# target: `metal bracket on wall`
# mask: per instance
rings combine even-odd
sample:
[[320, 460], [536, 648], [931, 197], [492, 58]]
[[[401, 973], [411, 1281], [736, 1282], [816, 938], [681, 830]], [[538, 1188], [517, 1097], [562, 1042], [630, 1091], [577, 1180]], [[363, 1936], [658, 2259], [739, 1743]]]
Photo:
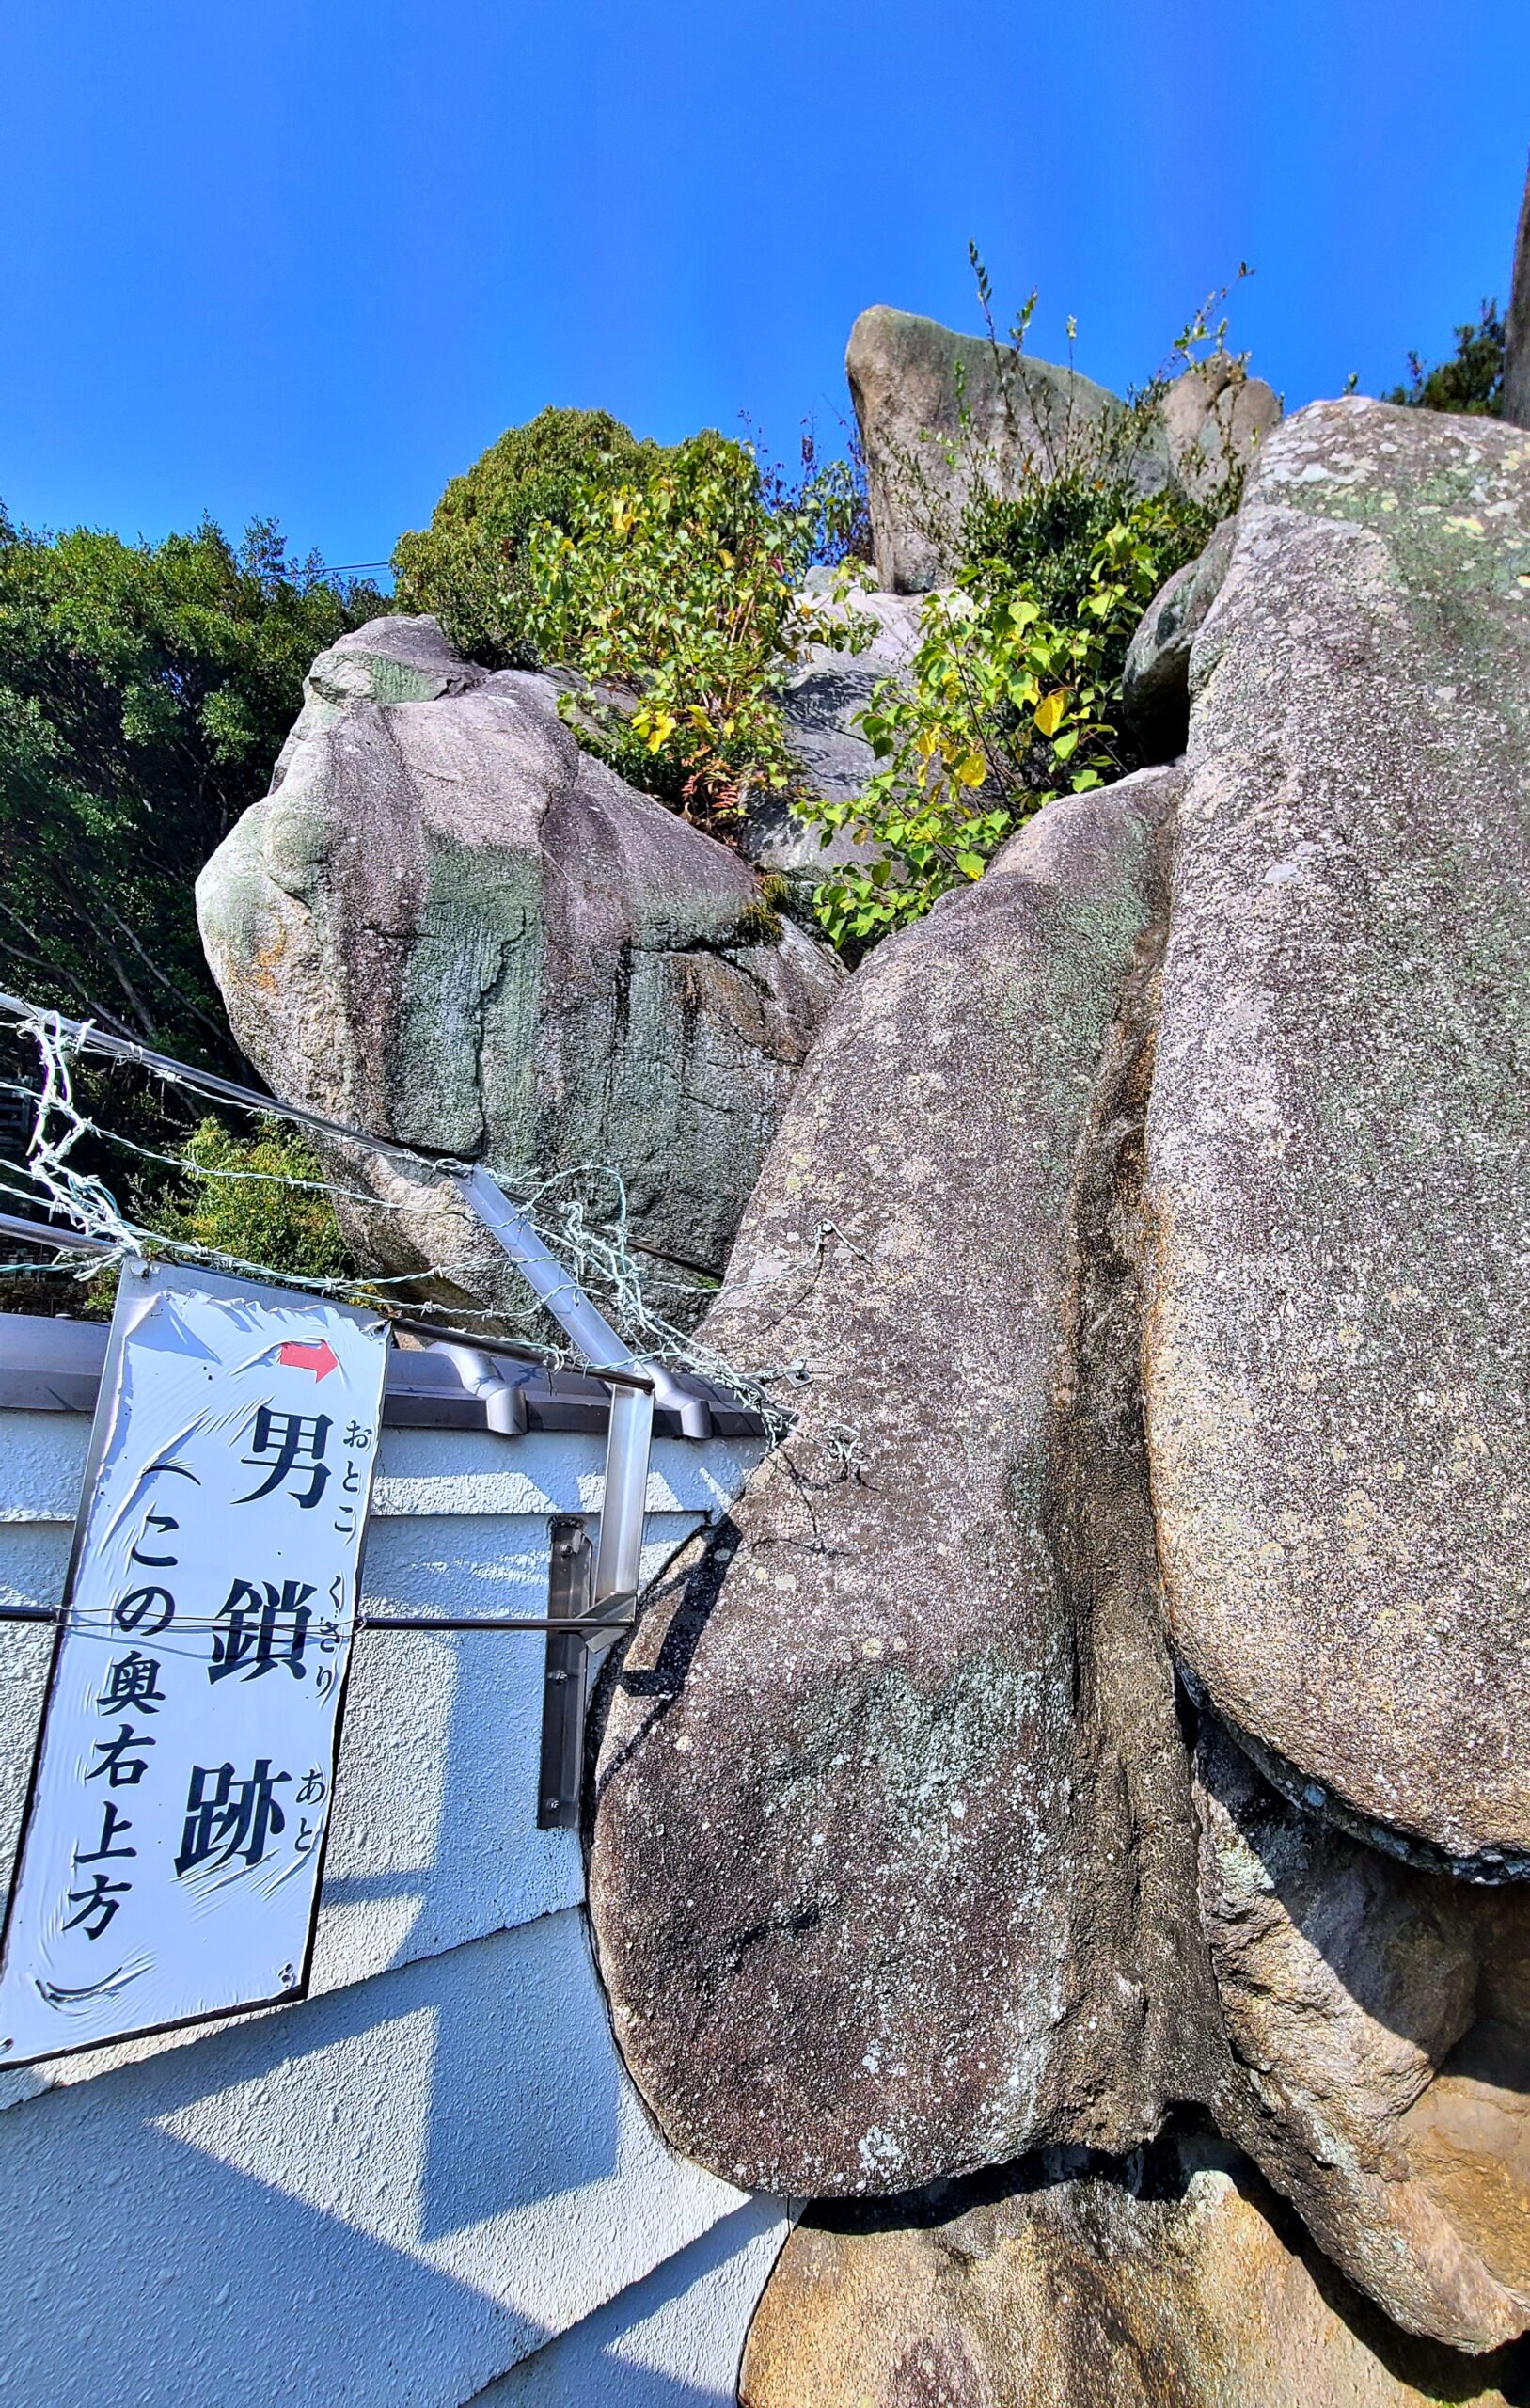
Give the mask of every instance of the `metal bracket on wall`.
[[[581, 1632], [565, 1628], [547, 1631], [537, 1820], [539, 1829], [577, 1829], [582, 1785], [589, 1641]], [[551, 1544], [547, 1609], [549, 1622], [581, 1622], [591, 1616], [593, 1586], [594, 1549], [587, 1522], [577, 1515], [555, 1515], [550, 1522]]]

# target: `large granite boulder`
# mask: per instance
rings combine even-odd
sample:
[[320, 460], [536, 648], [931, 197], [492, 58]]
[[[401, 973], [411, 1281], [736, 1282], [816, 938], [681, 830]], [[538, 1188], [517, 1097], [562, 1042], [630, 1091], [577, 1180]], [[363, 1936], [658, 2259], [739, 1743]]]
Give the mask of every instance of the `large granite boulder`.
[[683, 1560], [649, 1610], [608, 1694], [589, 1883], [602, 1971], [625, 2060], [670, 2141], [734, 2181], [799, 2195], [892, 2191], [1065, 2138], [1119, 2150], [1154, 2131], [1169, 2100], [1206, 2094], [1220, 2068], [1212, 1994], [1196, 1925], [1188, 1766], [1159, 1625], [1135, 1376], [1134, 1194], [1146, 1073], [1145, 1017], [1162, 917], [1162, 843], [1176, 777], [1155, 771], [1046, 809], [971, 886], [880, 947], [843, 993], [797, 1085], [703, 1335], [744, 1369], [797, 1367], [797, 1428], [760, 1469], [728, 1522]]
[[1530, 2322], [1530, 1890], [1517, 1883], [1490, 1889], [1418, 1870], [1355, 1840], [1277, 1796], [1207, 1717], [1197, 1754], [1204, 1914], [1238, 2079], [1221, 2100], [1222, 2120], [1292, 2203], [1325, 2253], [1400, 2325], [1464, 2349], [1483, 2351], [1520, 2335]]
[[1066, 2156], [883, 2210], [814, 2210], [790, 2237], [758, 2308], [743, 2361], [741, 2408], [1418, 2408], [1440, 2400], [1506, 2408], [1529, 2397], [1530, 2359], [1522, 2346], [1475, 2359], [1399, 2334], [1327, 2267], [1244, 2160], [1205, 2131], [1186, 2131], [1124, 2164], [1069, 2166]]
[[983, 338], [960, 335], [928, 319], [876, 305], [855, 320], [846, 353], [846, 372], [864, 454], [876, 566], [882, 586], [900, 593], [925, 591], [950, 579], [960, 566], [962, 513], [979, 484], [1005, 497], [1018, 493], [1028, 479], [1079, 461], [1107, 463], [1144, 495], [1176, 480], [1198, 496], [1212, 494], [1233, 469], [1246, 467], [1280, 415], [1280, 403], [1267, 384], [1248, 376], [1240, 362], [1221, 352], [1188, 369], [1171, 385], [1159, 411], [1131, 418], [1120, 398], [1078, 372]]
[[[1029, 469], [1060, 467], [1125, 413], [1118, 397], [1072, 370], [1014, 353], [981, 337], [962, 336], [932, 320], [878, 305], [860, 312], [851, 330], [844, 362], [865, 461], [876, 567], [882, 586], [898, 593], [924, 592], [949, 579], [958, 565], [962, 511], [979, 480], [1002, 493], [1017, 489]], [[1145, 492], [1168, 481], [1167, 447], [1159, 443], [1131, 464]]]
[[[302, 715], [267, 799], [245, 815], [200, 875], [197, 899], [203, 940], [239, 1041], [276, 1094], [431, 1153], [488, 1161], [522, 1190], [581, 1165], [609, 1165], [624, 1181], [634, 1244], [656, 1269], [718, 1275], [796, 1073], [844, 975], [832, 956], [769, 909], [754, 873], [737, 855], [637, 792], [575, 744], [548, 681], [518, 672], [488, 674], [455, 656], [433, 620], [385, 619], [346, 637], [313, 665]], [[443, 1265], [454, 1290], [491, 1300], [506, 1291], [505, 1262], [434, 1179], [361, 1156], [346, 1163], [347, 1187], [376, 1196], [381, 1209], [341, 1208], [371, 1259], [389, 1271]], [[591, 1209], [612, 1212], [614, 1181], [593, 1179]]]
[[1354, 400], [1312, 405], [1269, 438], [1240, 510], [1228, 574], [1193, 646], [1192, 714], [1147, 1136], [1155, 1290], [1146, 1333], [1145, 1388], [1154, 1509], [1173, 1643], [1188, 1675], [1286, 1792], [1416, 1861], [1490, 1880], [1530, 1872], [1530, 1763], [1522, 1710], [1530, 1626], [1530, 1152], [1525, 1142], [1530, 1068], [1530, 452], [1513, 428]]

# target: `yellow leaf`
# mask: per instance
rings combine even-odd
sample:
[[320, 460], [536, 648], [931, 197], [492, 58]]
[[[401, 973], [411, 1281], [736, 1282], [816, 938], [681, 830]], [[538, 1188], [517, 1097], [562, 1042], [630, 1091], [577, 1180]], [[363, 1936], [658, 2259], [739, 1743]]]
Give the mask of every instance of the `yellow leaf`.
[[1054, 735], [1066, 711], [1068, 699], [1067, 689], [1060, 687], [1048, 695], [1037, 707], [1033, 715], [1034, 723], [1039, 733], [1048, 737]]
[[976, 752], [970, 752], [955, 764], [954, 774], [960, 784], [969, 788], [975, 788], [982, 785], [986, 776], [986, 765], [982, 755]]

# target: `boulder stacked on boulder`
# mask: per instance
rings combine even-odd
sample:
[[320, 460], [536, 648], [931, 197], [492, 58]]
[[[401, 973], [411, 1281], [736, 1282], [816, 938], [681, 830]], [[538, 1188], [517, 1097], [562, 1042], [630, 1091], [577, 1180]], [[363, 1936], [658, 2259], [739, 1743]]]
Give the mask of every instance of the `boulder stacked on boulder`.
[[[844, 976], [835, 958], [771, 909], [755, 874], [735, 853], [635, 790], [575, 743], [547, 680], [520, 672], [489, 674], [457, 657], [431, 619], [388, 618], [359, 629], [313, 664], [301, 714], [267, 800], [244, 816], [201, 874], [197, 895], [203, 939], [240, 1043], [277, 1094], [429, 1153], [491, 1161], [522, 1189], [584, 1165], [611, 1166], [624, 1181], [633, 1239], [670, 1310], [683, 1311], [695, 1274], [718, 1275], [797, 1068]], [[368, 1258], [390, 1272], [442, 1265], [452, 1291], [493, 1302], [506, 1290], [504, 1260], [435, 1180], [369, 1157], [346, 1160], [346, 1187], [367, 1183], [382, 1209], [341, 1205]], [[609, 1213], [615, 1202], [606, 1180], [591, 1204]]]
[[1122, 2166], [1074, 2158], [1033, 2166], [1022, 2181], [951, 2186], [954, 2196], [922, 2202], [917, 2221], [881, 2211], [812, 2210], [789, 2239], [751, 2329], [741, 2379], [741, 2408], [1420, 2408], [1445, 2400], [1469, 2408], [1509, 2408], [1525, 2398], [1523, 2353], [1516, 2347], [1478, 2359], [1398, 2333], [1325, 2265], [1291, 2216], [1236, 2151], [1202, 2128], [1177, 2131]]
[[1158, 413], [1134, 417], [1120, 398], [1078, 372], [982, 337], [962, 336], [932, 320], [877, 305], [861, 312], [851, 330], [845, 365], [863, 452], [877, 573], [883, 586], [898, 594], [924, 592], [950, 580], [960, 567], [962, 514], [979, 484], [1002, 497], [1080, 463], [1120, 477], [1140, 494], [1153, 493], [1175, 480], [1199, 497], [1214, 491], [1233, 469], [1246, 467], [1281, 416], [1278, 397], [1230, 356], [1217, 352], [1173, 382]]
[[[1301, 411], [1264, 446], [1191, 651], [1188, 764], [1049, 809], [972, 889], [875, 954], [830, 1011], [767, 1161], [708, 1331], [745, 1362], [797, 1365], [802, 1413], [719, 1534], [680, 1566], [613, 1680], [596, 1776], [591, 1900], [622, 2046], [663, 2128], [721, 2174], [815, 2195], [899, 2193], [990, 2165], [1029, 2253], [1023, 2283], [941, 2288], [939, 2191], [904, 2201], [857, 2276], [867, 2400], [1397, 2400], [1432, 2396], [1398, 2329], [1455, 2351], [1493, 2351], [1530, 2324], [1530, 1782], [1522, 1704], [1530, 1639], [1530, 446], [1511, 428], [1353, 401]], [[1101, 2219], [1065, 2199], [1058, 2146], [1129, 2150], [1177, 2104], [1210, 2112], [1393, 2324], [1350, 2312], [1335, 2277], [1293, 2273], [1290, 2242], [1250, 2241], [1248, 2284], [1273, 2287], [1268, 2347], [1313, 2361], [1255, 2377], [1228, 2327], [1240, 2278], [1198, 2258], [1203, 2233], [1126, 2195]], [[805, 2235], [789, 2255], [751, 2359], [754, 2408], [812, 2402], [846, 2310]], [[1155, 2266], [1161, 2344], [1106, 2314], [1065, 2350], [1028, 2301], [1087, 2298], [1111, 2231]], [[1160, 2386], [1117, 2387], [1156, 2346], [1175, 2353]], [[779, 2342], [799, 2390], [768, 2388]]]
[[[379, 621], [320, 659], [274, 785], [202, 875], [202, 926], [239, 1038], [278, 1091], [434, 1155], [494, 1160], [518, 1185], [613, 1166], [656, 1280], [728, 1270], [703, 1334], [730, 1361], [790, 1386], [797, 1422], [727, 1516], [677, 1560], [604, 1688], [592, 1790], [591, 1906], [619, 2043], [662, 2129], [722, 2177], [822, 2203], [790, 2245], [757, 2323], [744, 2382], [750, 2408], [1023, 2408], [1290, 2407], [1530, 2397], [1530, 1747], [1522, 1732], [1530, 1601], [1530, 443], [1512, 427], [1346, 400], [1273, 423], [1273, 396], [1216, 376], [1179, 393], [1137, 471], [1146, 487], [1258, 445], [1239, 512], [1148, 611], [1126, 668], [1126, 705], [1144, 749], [1185, 759], [1049, 807], [970, 885], [875, 952], [853, 978], [774, 909], [753, 868], [579, 752], [544, 678], [474, 668], [426, 621]], [[873, 310], [851, 346], [885, 583], [917, 591], [946, 571], [935, 527], [967, 490], [937, 414], [957, 338]], [[351, 1224], [380, 1266], [444, 1265], [449, 1292], [502, 1300], [505, 1268], [431, 1175], [349, 1162]], [[849, 718], [875, 671], [907, 659], [915, 606], [885, 594], [875, 656], [810, 657], [785, 700], [798, 754], [828, 792], [851, 788], [869, 767]], [[1012, 392], [982, 345], [965, 362], [970, 423], [1001, 468], [1122, 406], [1055, 369]], [[908, 516], [895, 466], [926, 434], [936, 516]], [[761, 863], [796, 871], [800, 831], [760, 822], [747, 839]]]

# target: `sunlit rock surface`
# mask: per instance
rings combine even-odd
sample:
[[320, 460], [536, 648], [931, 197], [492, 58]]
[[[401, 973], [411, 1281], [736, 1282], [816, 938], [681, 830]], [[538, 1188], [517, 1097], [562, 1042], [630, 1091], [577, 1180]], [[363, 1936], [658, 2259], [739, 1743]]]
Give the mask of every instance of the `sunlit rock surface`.
[[1207, 1718], [1196, 1757], [1205, 1919], [1237, 2076], [1221, 2102], [1223, 2120], [1298, 2210], [1319, 2246], [1402, 2326], [1473, 2351], [1490, 2348], [1522, 2332], [1530, 2315], [1530, 1889], [1520, 1883], [1490, 1888], [1419, 1871], [1335, 1830], [1280, 1798]]
[[1413, 2408], [1440, 2401], [1505, 2408], [1526, 2399], [1530, 2359], [1523, 2343], [1478, 2359], [1399, 2333], [1326, 2265], [1245, 2160], [1207, 2132], [1191, 2130], [1118, 2164], [1069, 2167], [1068, 2156], [900, 2206], [905, 2213], [817, 2210], [791, 2235], [755, 2316], [741, 2379], [742, 2408]]
[[1241, 508], [1226, 578], [1193, 647], [1192, 716], [1147, 1137], [1156, 1289], [1145, 1345], [1149, 1458], [1172, 1640], [1189, 1673], [1291, 1793], [1426, 1861], [1491, 1878], [1530, 1868], [1530, 1763], [1523, 1707], [1530, 1632], [1530, 440], [1510, 427], [1349, 400], [1305, 408], [1271, 436]]
[[625, 2059], [670, 2140], [732, 2178], [795, 2194], [894, 2190], [1065, 2137], [1119, 2148], [1153, 2131], [1168, 2101], [1205, 2084], [1217, 2044], [1195, 1917], [1188, 1771], [1158, 1622], [1134, 1371], [1134, 1186], [1147, 1065], [1143, 1028], [1163, 906], [1161, 862], [1175, 775], [1158, 771], [1047, 809], [981, 880], [878, 949], [840, 998], [797, 1089], [703, 1334], [745, 1367], [800, 1365], [797, 1429], [758, 1473], [729, 1523], [666, 1584], [615, 1680], [599, 1763], [590, 1888], [602, 1967]]

